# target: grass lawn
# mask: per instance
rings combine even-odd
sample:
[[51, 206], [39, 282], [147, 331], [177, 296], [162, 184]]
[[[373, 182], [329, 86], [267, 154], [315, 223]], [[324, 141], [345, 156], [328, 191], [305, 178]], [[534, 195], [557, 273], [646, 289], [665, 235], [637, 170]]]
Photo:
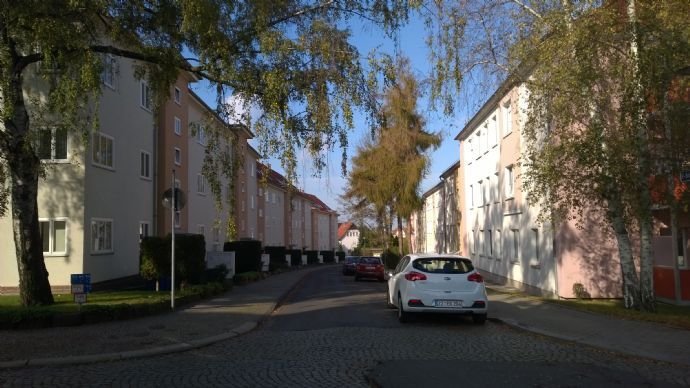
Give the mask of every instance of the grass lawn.
[[[169, 291], [162, 292], [148, 291], [108, 291], [106, 292], [94, 292], [89, 294], [87, 302], [84, 306], [97, 305], [115, 305], [124, 304], [133, 305], [156, 304], [170, 301], [170, 295]], [[54, 294], [55, 304], [50, 306], [41, 306], [31, 308], [57, 312], [75, 312], [79, 311], [79, 305], [74, 302], [72, 294]], [[0, 312], [11, 310], [24, 309], [20, 304], [19, 295], [0, 295]], [[176, 292], [176, 299], [180, 293]]]

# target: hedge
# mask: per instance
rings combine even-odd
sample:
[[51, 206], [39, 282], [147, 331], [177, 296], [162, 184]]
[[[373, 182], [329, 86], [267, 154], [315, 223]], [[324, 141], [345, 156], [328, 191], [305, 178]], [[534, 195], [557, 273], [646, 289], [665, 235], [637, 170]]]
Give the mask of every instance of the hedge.
[[[175, 234], [175, 269], [176, 285], [186, 282], [192, 284], [200, 284], [205, 270], [205, 253], [206, 255], [204, 236], [196, 234]], [[164, 237], [143, 237], [140, 247], [140, 273], [143, 278], [149, 280], [157, 280], [161, 278], [170, 276], [171, 258], [171, 234]]]
[[318, 251], [314, 250], [306, 250], [302, 253], [306, 255], [307, 255], [307, 264], [313, 264], [318, 263]]
[[287, 253], [291, 255], [291, 265], [294, 266], [301, 266], [302, 264], [302, 250], [298, 249], [292, 249], [287, 251]]
[[286, 261], [286, 250], [284, 246], [265, 246], [264, 249], [264, 253], [269, 255], [270, 258], [269, 263], [269, 271], [273, 271], [279, 269], [283, 269], [288, 267]]
[[261, 271], [261, 260], [262, 248], [261, 241], [255, 240], [237, 240], [239, 241], [225, 242], [224, 247], [224, 251], [235, 251], [235, 259], [236, 273], [256, 271]]
[[335, 260], [335, 256], [333, 251], [321, 251], [319, 252], [322, 256], [324, 264], [325, 263], [333, 263]]

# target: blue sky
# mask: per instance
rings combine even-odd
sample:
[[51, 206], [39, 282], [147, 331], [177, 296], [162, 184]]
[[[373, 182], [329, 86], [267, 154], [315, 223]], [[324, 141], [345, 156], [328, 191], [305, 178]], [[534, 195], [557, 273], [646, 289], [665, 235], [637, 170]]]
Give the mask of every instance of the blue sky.
[[[421, 194], [438, 183], [440, 174], [459, 159], [459, 145], [454, 139], [466, 121], [468, 109], [457, 109], [456, 117], [444, 117], [438, 113], [429, 110], [427, 98], [423, 97], [418, 103], [418, 111], [425, 117], [428, 131], [441, 133], [443, 141], [439, 149], [431, 154], [431, 168], [420, 189]], [[347, 184], [347, 179], [341, 175], [341, 149], [334, 149], [327, 153], [327, 167], [318, 177], [314, 177], [313, 166], [306, 152], [300, 152], [300, 164], [298, 168], [299, 181], [298, 186], [306, 192], [316, 195], [330, 207], [336, 210], [340, 207], [338, 198], [343, 192]], [[427, 49], [425, 43], [426, 33], [420, 20], [412, 20], [410, 24], [400, 32], [400, 54], [409, 58], [412, 70], [418, 78], [423, 79], [429, 72]], [[371, 49], [376, 49], [393, 55], [395, 43], [384, 36], [382, 32], [370, 25], [354, 23], [351, 27], [353, 37], [352, 41], [364, 59]], [[361, 116], [356, 116], [355, 127], [349, 136], [348, 157], [348, 166], [350, 166], [352, 157], [356, 154], [356, 147], [370, 134], [368, 125]], [[194, 87], [195, 91], [212, 106], [216, 106], [214, 99], [204, 87]], [[267, 159], [274, 169], [282, 173], [278, 159]], [[340, 215], [340, 221], [345, 221], [346, 215]]]

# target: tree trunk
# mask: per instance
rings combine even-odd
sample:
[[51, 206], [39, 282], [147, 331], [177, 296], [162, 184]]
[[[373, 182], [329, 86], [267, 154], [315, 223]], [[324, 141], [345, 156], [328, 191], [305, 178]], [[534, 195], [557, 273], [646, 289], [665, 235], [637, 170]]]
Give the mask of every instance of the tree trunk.
[[636, 16], [636, 0], [628, 0], [627, 12], [631, 29], [631, 42], [630, 49], [632, 64], [632, 94], [631, 98], [632, 108], [631, 116], [637, 148], [637, 181], [640, 186], [638, 193], [638, 207], [637, 211], [640, 233], [640, 308], [646, 311], [656, 311], [653, 284], [652, 215], [651, 210], [652, 204], [649, 181], [651, 174], [651, 166], [645, 119], [646, 109], [644, 98], [644, 89], [641, 78], [639, 62], [637, 21]]
[[399, 214], [397, 217], [398, 231], [398, 247], [399, 251], [398, 253], [401, 257], [403, 254], [403, 230], [402, 219]]
[[619, 197], [614, 194], [608, 200], [608, 216], [615, 233], [618, 247], [622, 279], [623, 282], [622, 287], [624, 303], [625, 307], [629, 309], [639, 309], [640, 305], [639, 296], [639, 283], [632, 253], [632, 246], [623, 215], [623, 208], [621, 203]]
[[23, 99], [21, 74], [19, 71], [11, 80], [9, 88], [4, 95], [12, 99], [13, 111], [12, 118], [3, 120], [8, 140], [5, 145], [7, 149], [6, 156], [9, 168], [10, 180], [10, 194], [12, 213], [13, 234], [14, 238], [19, 277], [20, 301], [25, 306], [54, 304], [44, 260], [42, 238], [39, 226], [37, 201], [40, 160], [30, 149], [28, 142], [29, 119]]

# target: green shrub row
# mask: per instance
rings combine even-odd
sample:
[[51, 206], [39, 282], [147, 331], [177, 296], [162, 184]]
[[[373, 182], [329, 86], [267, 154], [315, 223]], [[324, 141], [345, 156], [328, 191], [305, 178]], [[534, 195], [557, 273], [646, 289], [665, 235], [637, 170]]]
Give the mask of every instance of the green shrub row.
[[[206, 252], [204, 236], [197, 234], [175, 234], [175, 269], [176, 287], [183, 283], [194, 284], [201, 284], [205, 269], [205, 256]], [[155, 280], [165, 277], [169, 277], [171, 273], [171, 234], [164, 237], [149, 236], [142, 239], [140, 250], [140, 275], [147, 280]]]

